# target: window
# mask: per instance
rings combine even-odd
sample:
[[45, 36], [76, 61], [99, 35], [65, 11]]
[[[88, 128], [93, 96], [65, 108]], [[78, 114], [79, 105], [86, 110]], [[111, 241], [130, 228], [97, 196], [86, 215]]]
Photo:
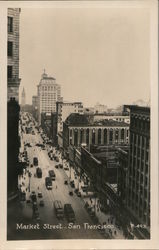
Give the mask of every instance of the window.
[[13, 54], [13, 42], [9, 41], [8, 42], [8, 49], [7, 47], [8, 51], [8, 56], [11, 56], [12, 58]]
[[8, 66], [7, 69], [7, 76], [8, 78], [12, 78], [12, 66]]
[[13, 17], [8, 17], [8, 32], [13, 32]]

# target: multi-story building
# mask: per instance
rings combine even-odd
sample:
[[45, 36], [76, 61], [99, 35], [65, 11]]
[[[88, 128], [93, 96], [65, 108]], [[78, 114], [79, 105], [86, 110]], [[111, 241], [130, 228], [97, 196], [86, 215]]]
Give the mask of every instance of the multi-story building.
[[133, 216], [139, 224], [146, 225], [147, 230], [150, 225], [150, 108], [146, 107], [130, 106], [130, 147], [129, 160], [127, 180], [127, 206], [129, 211]]
[[75, 146], [79, 146], [83, 143], [87, 144], [89, 148], [91, 144], [96, 145], [118, 145], [129, 144], [129, 124], [123, 122], [119, 122], [111, 120], [107, 120], [99, 121], [94, 122], [90, 117], [91, 116], [76, 114], [70, 114], [70, 115], [63, 124], [63, 146], [66, 151], [67, 151], [70, 144]]
[[18, 159], [20, 142], [19, 135], [19, 114], [20, 110], [19, 103], [19, 87], [20, 83], [19, 72], [19, 28], [20, 8], [9, 8], [8, 11], [8, 58], [7, 69], [8, 99], [7, 130], [7, 186], [8, 200], [9, 200], [17, 196], [18, 184]]
[[38, 120], [38, 96], [32, 96], [32, 111], [33, 117], [36, 119], [34, 120]]
[[56, 83], [56, 79], [54, 77], [50, 77], [44, 72], [42, 75], [39, 85], [37, 86], [38, 90], [38, 109], [39, 123], [41, 123], [41, 114], [44, 113], [48, 113], [51, 115], [52, 112], [56, 112], [56, 103], [57, 101], [61, 101], [61, 89], [60, 85]]
[[107, 107], [106, 105], [103, 105], [99, 103], [97, 103], [94, 107], [94, 112], [97, 113], [106, 113], [108, 108]]
[[83, 114], [83, 106], [82, 102], [57, 102], [56, 105], [56, 109], [58, 120], [57, 130], [59, 130], [56, 132], [62, 132], [63, 130], [63, 123], [66, 119], [71, 113], [76, 113]]
[[26, 102], [26, 96], [24, 86], [22, 91], [21, 98], [21, 106], [25, 106]]
[[15, 100], [19, 101], [19, 87], [21, 79], [19, 77], [19, 25], [20, 13], [20, 9], [18, 8], [9, 8], [8, 11], [8, 42], [7, 51], [8, 59], [7, 68], [8, 88], [8, 100], [10, 100], [10, 98], [15, 98]]

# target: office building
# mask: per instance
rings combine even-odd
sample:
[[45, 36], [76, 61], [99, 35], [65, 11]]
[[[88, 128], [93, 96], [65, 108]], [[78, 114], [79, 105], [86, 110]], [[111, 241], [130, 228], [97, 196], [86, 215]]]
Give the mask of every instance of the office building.
[[129, 160], [127, 182], [127, 205], [128, 209], [133, 216], [139, 224], [147, 225], [146, 226], [148, 230], [150, 223], [150, 108], [146, 107], [130, 106], [130, 147]]
[[19, 87], [20, 83], [19, 72], [19, 28], [20, 8], [9, 8], [8, 11], [8, 49], [7, 53], [8, 57], [7, 68], [7, 77], [8, 101], [7, 106], [8, 110], [7, 119], [7, 187], [8, 201], [16, 197], [17, 197], [18, 183], [18, 174], [19, 170], [18, 159], [20, 143], [19, 132], [19, 114], [20, 110], [19, 101]]
[[53, 77], [48, 76], [45, 72], [45, 69], [44, 72], [42, 75], [39, 85], [37, 86], [38, 98], [38, 119], [40, 124], [41, 122], [41, 114], [44, 113], [48, 113], [51, 115], [52, 112], [56, 112], [56, 102], [61, 101], [61, 89], [60, 85], [56, 83], [56, 79]]
[[56, 107], [57, 114], [58, 120], [57, 130], [59, 130], [56, 132], [62, 132], [63, 130], [63, 123], [70, 114], [73, 113], [83, 114], [83, 104], [80, 102], [57, 102]]

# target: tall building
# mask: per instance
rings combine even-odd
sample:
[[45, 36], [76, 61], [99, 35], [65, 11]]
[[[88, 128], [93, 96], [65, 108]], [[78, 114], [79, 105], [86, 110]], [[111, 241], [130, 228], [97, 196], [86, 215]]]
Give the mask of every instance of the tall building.
[[19, 77], [19, 27], [20, 11], [22, 11], [18, 8], [9, 8], [8, 11], [8, 41], [7, 52], [8, 58], [7, 69], [8, 89], [8, 101], [9, 99], [14, 97], [18, 102], [19, 100], [19, 87], [21, 79]]
[[26, 96], [24, 86], [22, 91], [21, 98], [21, 106], [23, 106], [24, 107], [26, 103]]
[[33, 116], [37, 122], [38, 120], [38, 96], [32, 96], [32, 112]]
[[71, 113], [76, 113], [83, 114], [83, 106], [82, 102], [57, 102], [56, 107], [57, 114], [58, 120], [57, 130], [59, 130], [56, 132], [62, 132], [63, 130], [63, 123], [66, 119]]
[[150, 108], [146, 107], [130, 106], [130, 147], [129, 160], [127, 180], [127, 205], [128, 209], [133, 216], [139, 224], [147, 225], [146, 226], [148, 229], [150, 225]]
[[52, 112], [56, 112], [56, 103], [57, 101], [61, 101], [61, 87], [60, 85], [56, 83], [56, 79], [53, 77], [48, 76], [45, 72], [45, 69], [43, 74], [42, 74], [40, 82], [38, 86], [37, 85], [38, 91], [38, 114], [39, 118], [38, 119], [40, 124], [41, 122], [41, 114], [44, 113], [50, 113], [50, 116]]
[[17, 196], [18, 182], [18, 159], [20, 143], [19, 134], [19, 114], [20, 110], [19, 103], [19, 87], [20, 83], [19, 72], [19, 28], [20, 8], [9, 8], [8, 11], [8, 51], [7, 56], [8, 54], [7, 73], [8, 100], [7, 107], [8, 105], [7, 123], [7, 186], [8, 200], [9, 200]]

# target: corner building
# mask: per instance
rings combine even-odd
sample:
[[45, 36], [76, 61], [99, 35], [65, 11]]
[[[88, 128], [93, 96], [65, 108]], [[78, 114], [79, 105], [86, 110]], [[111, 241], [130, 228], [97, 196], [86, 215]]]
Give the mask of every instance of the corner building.
[[127, 205], [128, 209], [134, 217], [138, 223], [146, 225], [146, 226], [149, 231], [150, 221], [150, 108], [146, 107], [130, 106], [130, 149], [129, 158], [127, 186]]

